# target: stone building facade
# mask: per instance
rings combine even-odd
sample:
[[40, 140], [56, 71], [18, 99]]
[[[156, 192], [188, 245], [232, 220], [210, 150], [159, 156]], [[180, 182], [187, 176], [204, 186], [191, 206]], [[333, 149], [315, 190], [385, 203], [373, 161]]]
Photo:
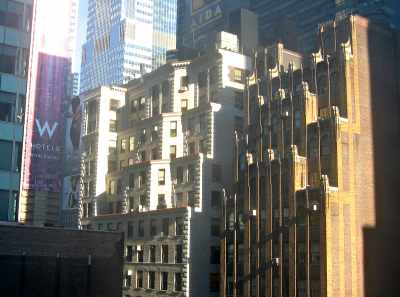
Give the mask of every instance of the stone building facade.
[[124, 296], [185, 296], [189, 297], [218, 296], [219, 286], [219, 259], [220, 254], [219, 239], [219, 220], [223, 185], [232, 183], [233, 133], [242, 123], [243, 110], [242, 101], [245, 74], [251, 69], [250, 58], [239, 53], [237, 36], [222, 32], [219, 36], [217, 46], [202, 56], [189, 60], [172, 62], [125, 85], [126, 90], [125, 103], [117, 112], [117, 146], [108, 156], [107, 173], [103, 180], [104, 191], [94, 198], [95, 211], [84, 214], [90, 228], [101, 230], [118, 230], [126, 233], [126, 250]]
[[391, 296], [398, 285], [393, 276], [399, 273], [393, 262], [400, 263], [392, 245], [400, 242], [394, 226], [399, 223], [397, 193], [399, 163], [399, 112], [398, 39], [394, 32], [372, 24], [362, 17], [352, 16], [337, 22], [324, 25], [318, 51], [309, 58], [288, 50], [280, 44], [259, 50], [255, 58], [257, 68], [247, 79], [245, 95], [245, 127], [243, 133], [237, 133], [235, 161], [235, 184], [226, 196], [221, 264], [221, 296]]

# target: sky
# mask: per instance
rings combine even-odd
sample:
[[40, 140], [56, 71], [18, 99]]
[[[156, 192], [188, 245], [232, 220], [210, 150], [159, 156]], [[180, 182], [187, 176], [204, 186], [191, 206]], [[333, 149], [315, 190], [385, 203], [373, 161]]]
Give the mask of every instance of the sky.
[[75, 54], [73, 60], [72, 71], [75, 72], [80, 72], [81, 56], [82, 45], [85, 41], [86, 37], [86, 22], [88, 7], [88, 0], [79, 0], [79, 6], [78, 25], [77, 32], [76, 47]]

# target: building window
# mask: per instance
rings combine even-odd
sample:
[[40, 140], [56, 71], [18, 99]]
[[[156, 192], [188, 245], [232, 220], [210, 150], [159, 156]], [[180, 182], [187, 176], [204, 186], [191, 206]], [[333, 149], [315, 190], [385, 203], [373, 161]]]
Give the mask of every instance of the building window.
[[146, 185], [147, 181], [146, 172], [144, 171], [142, 171], [139, 176], [139, 186], [140, 188]]
[[184, 219], [181, 217], [177, 217], [175, 222], [176, 224], [176, 228], [175, 232], [176, 236], [180, 236], [183, 235], [184, 231]]
[[294, 115], [295, 128], [299, 129], [301, 126], [302, 116], [301, 112], [297, 110]]
[[135, 147], [135, 140], [134, 136], [130, 136], [129, 139], [129, 150], [130, 152], [134, 151]]
[[322, 156], [326, 156], [330, 154], [330, 140], [328, 135], [323, 135], [321, 138], [321, 154]]
[[175, 279], [174, 290], [177, 291], [182, 291], [182, 274], [178, 272], [176, 272], [175, 275]]
[[150, 245], [149, 252], [149, 262], [151, 263], [155, 263], [156, 261], [156, 246], [154, 245]]
[[117, 124], [116, 120], [110, 120], [109, 127], [109, 131], [112, 132], [117, 132]]
[[103, 224], [99, 223], [98, 226], [98, 231], [102, 231], [103, 229]]
[[146, 207], [147, 205], [147, 198], [146, 194], [143, 194], [139, 196], [139, 202], [142, 207]]
[[207, 139], [202, 139], [201, 141], [200, 139], [199, 145], [199, 149], [201, 153], [206, 154], [208, 153], [208, 148]]
[[170, 137], [176, 137], [177, 135], [177, 121], [171, 121], [170, 124]]
[[219, 283], [220, 279], [219, 277], [219, 273], [210, 273], [209, 278], [209, 291], [212, 292], [218, 292], [219, 290]]
[[215, 209], [219, 209], [221, 206], [221, 192], [219, 191], [212, 191], [211, 194], [211, 207]]
[[137, 255], [137, 262], [139, 263], [143, 263], [144, 261], [144, 249], [142, 245], [137, 245], [136, 251]]
[[129, 199], [128, 203], [129, 209], [130, 212], [134, 211], [134, 198], [133, 196], [129, 196], [128, 200]]
[[230, 75], [231, 80], [237, 82], [243, 82], [244, 80], [244, 71], [241, 69], [235, 68], [231, 68]]
[[183, 167], [177, 167], [176, 172], [177, 184], [182, 184], [184, 179], [184, 172]]
[[127, 143], [126, 138], [122, 138], [121, 141], [120, 152], [123, 153], [126, 151], [127, 147]]
[[168, 290], [168, 272], [161, 272], [161, 290], [165, 291]]
[[145, 162], [146, 160], [146, 152], [147, 151], [144, 150], [140, 151], [139, 156], [140, 163], [141, 162]]
[[215, 182], [221, 182], [222, 170], [221, 166], [216, 164], [213, 164], [212, 167], [212, 181]]
[[189, 82], [188, 76], [182, 76], [180, 79], [180, 89], [183, 90], [187, 90]]
[[128, 161], [128, 166], [130, 167], [134, 165], [134, 163], [135, 163], [133, 158], [129, 158]]
[[155, 236], [157, 233], [157, 220], [155, 219], [151, 219], [150, 222], [150, 234], [151, 236]]
[[235, 92], [235, 101], [234, 103], [235, 107], [241, 110], [243, 110], [243, 93], [241, 92]]
[[216, 246], [212, 246], [211, 248], [210, 246], [210, 264], [220, 264], [220, 247]]
[[211, 236], [218, 237], [219, 237], [220, 233], [220, 231], [219, 218], [212, 218], [211, 221]]
[[134, 227], [133, 222], [128, 222], [127, 233], [127, 237], [128, 239], [132, 239], [134, 235]]
[[190, 142], [188, 145], [189, 151], [188, 149], [189, 153], [189, 156], [193, 156], [196, 155], [196, 146], [195, 142]]
[[197, 202], [196, 199], [196, 192], [194, 191], [189, 191], [188, 194], [188, 206], [192, 207], [196, 207], [198, 206], [196, 202]]
[[126, 261], [131, 262], [132, 262], [133, 258], [133, 247], [130, 245], [129, 244], [126, 248]]
[[153, 289], [155, 289], [155, 271], [149, 271], [148, 274], [148, 288]]
[[169, 251], [168, 245], [162, 245], [162, 263], [168, 263], [169, 261], [168, 255]]
[[124, 279], [125, 283], [125, 287], [129, 288], [131, 287], [132, 277], [132, 271], [130, 270], [128, 270], [125, 276], [125, 281]]
[[166, 207], [165, 194], [159, 194], [158, 197], [158, 204], [157, 209], [165, 209]]
[[162, 231], [164, 236], [168, 236], [169, 234], [169, 218], [163, 218], [162, 221]]
[[177, 148], [176, 145], [171, 145], [170, 148], [170, 160], [174, 160], [176, 157], [176, 152]]
[[137, 278], [136, 287], [138, 288], [142, 288], [143, 286], [143, 271], [137, 271]]
[[113, 99], [111, 99], [110, 102], [110, 111], [117, 111], [117, 110], [119, 107], [119, 100]]
[[187, 111], [188, 107], [188, 100], [186, 99], [182, 99], [181, 102], [181, 112], [183, 112]]
[[140, 237], [144, 237], [144, 220], [139, 220], [138, 225], [138, 236]]
[[190, 165], [188, 166], [187, 175], [187, 180], [190, 184], [191, 183], [195, 181], [195, 169], [194, 165]]
[[11, 171], [12, 167], [12, 160], [11, 155], [12, 157], [13, 146], [11, 141], [6, 141], [0, 140], [0, 156], [2, 156], [0, 159], [0, 170]]
[[159, 159], [158, 148], [155, 148], [151, 150], [151, 159], [153, 160], [157, 160]]
[[180, 244], [176, 245], [176, 246], [175, 263], [179, 263], [177, 264], [183, 263], [183, 245], [181, 244]]
[[161, 185], [165, 185], [165, 169], [159, 169], [158, 172], [158, 184]]

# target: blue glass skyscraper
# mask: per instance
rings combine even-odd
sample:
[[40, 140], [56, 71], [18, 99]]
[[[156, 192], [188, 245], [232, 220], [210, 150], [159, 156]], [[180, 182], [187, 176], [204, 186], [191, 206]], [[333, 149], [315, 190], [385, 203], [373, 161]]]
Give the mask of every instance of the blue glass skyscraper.
[[83, 45], [80, 90], [82, 92], [93, 89], [101, 85], [121, 84], [139, 76], [144, 72], [148, 72], [165, 63], [165, 55], [167, 50], [176, 48], [176, 13], [177, 7], [176, 0], [109, 0], [103, 1], [89, 0], [87, 27], [87, 42]]

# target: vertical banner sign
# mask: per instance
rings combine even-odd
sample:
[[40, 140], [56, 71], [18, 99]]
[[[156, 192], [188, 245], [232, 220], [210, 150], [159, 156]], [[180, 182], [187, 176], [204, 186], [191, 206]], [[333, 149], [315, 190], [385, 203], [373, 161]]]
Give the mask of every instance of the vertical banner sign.
[[66, 104], [69, 84], [69, 76], [71, 64], [71, 45], [70, 30], [73, 7], [73, 0], [36, 0], [34, 6], [34, 13], [32, 25], [32, 33], [30, 59], [28, 76], [27, 97], [25, 117], [25, 124], [23, 145], [21, 191], [31, 190], [45, 192], [60, 193], [62, 189], [63, 177], [64, 115], [64, 105]]

